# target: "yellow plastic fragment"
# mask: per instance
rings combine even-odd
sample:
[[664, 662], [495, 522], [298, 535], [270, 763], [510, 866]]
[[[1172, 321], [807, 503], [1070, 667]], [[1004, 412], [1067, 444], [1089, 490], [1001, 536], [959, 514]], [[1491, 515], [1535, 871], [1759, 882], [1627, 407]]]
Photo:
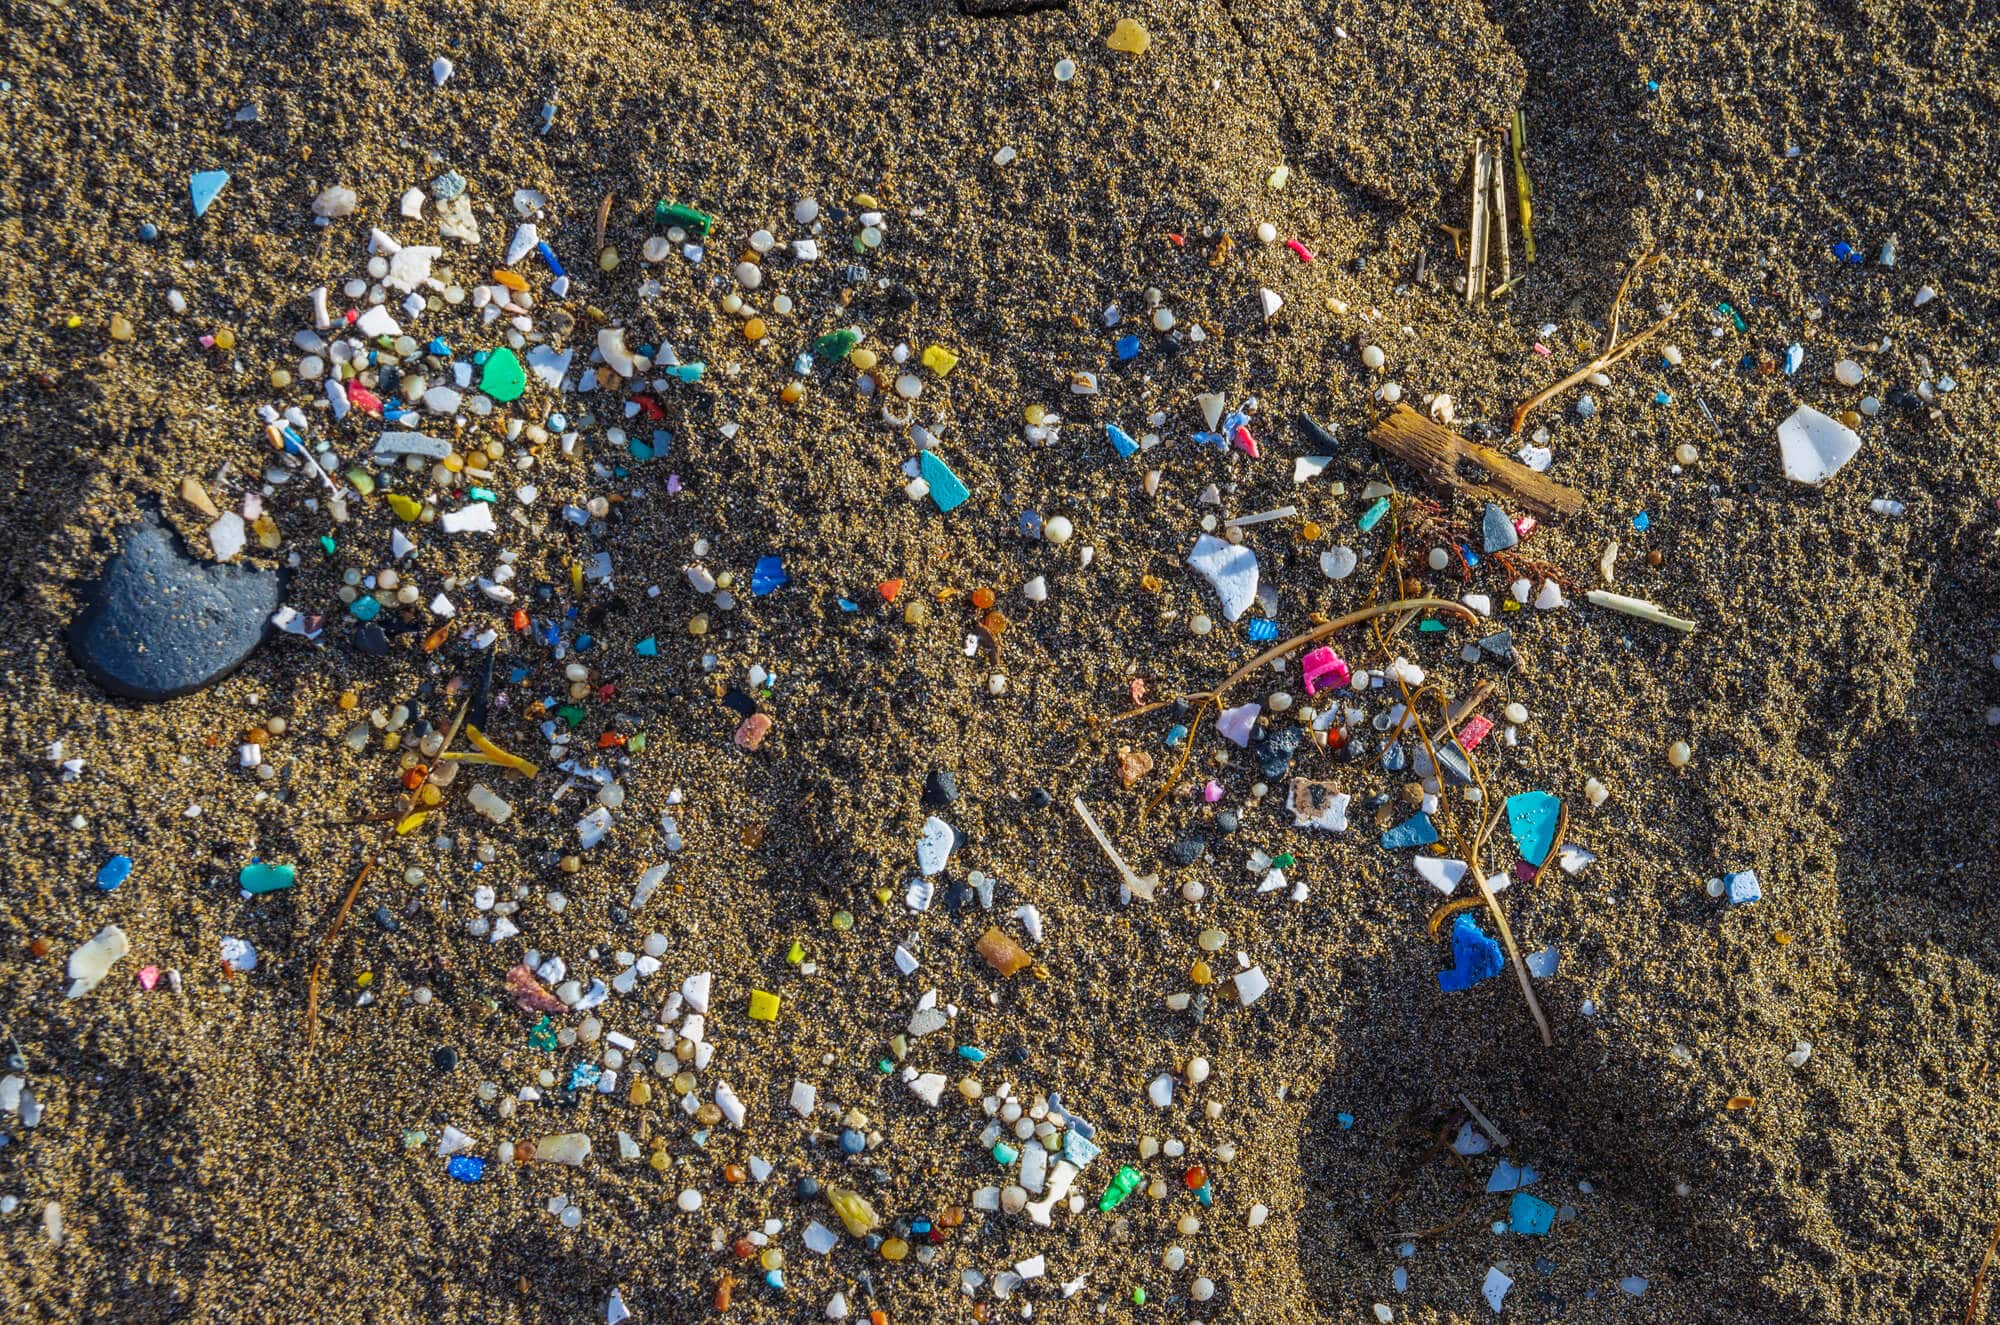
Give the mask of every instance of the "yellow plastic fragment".
[[428, 817], [428, 811], [419, 810], [408, 815], [397, 824], [395, 832], [399, 836], [405, 836], [415, 831], [423, 825]]
[[880, 1226], [880, 1219], [870, 1202], [859, 1193], [842, 1187], [828, 1187], [827, 1192], [828, 1200], [849, 1234], [855, 1237], [864, 1237]]
[[770, 1022], [776, 1022], [782, 1001], [779, 996], [765, 991], [753, 989], [750, 997], [748, 1014], [751, 1019]]
[[573, 594], [581, 595], [583, 587], [583, 568], [580, 562], [572, 561], [569, 568]]
[[1119, 19], [1107, 41], [1107, 46], [1113, 50], [1138, 55], [1144, 54], [1150, 43], [1150, 36], [1141, 23], [1131, 17]]
[[948, 375], [960, 360], [958, 355], [938, 345], [932, 345], [923, 352], [922, 364], [941, 377]]
[[415, 521], [419, 516], [423, 507], [420, 502], [406, 494], [393, 492], [386, 495], [387, 502], [398, 517], [406, 521]]
[[501, 749], [474, 726], [466, 724], [463, 732], [479, 752], [477, 756], [467, 752], [446, 752], [442, 758], [470, 763], [499, 765], [531, 778], [538, 774], [538, 766]]

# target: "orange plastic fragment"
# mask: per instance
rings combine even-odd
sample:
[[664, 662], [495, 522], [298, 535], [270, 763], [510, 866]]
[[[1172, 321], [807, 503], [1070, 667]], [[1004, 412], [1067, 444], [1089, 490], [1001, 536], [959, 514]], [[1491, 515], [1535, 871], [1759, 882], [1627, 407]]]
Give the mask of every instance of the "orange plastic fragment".
[[995, 600], [995, 594], [990, 588], [982, 587], [973, 591], [971, 598], [972, 607], [984, 611], [993, 607]]
[[1756, 1101], [1754, 1096], [1748, 1095], [1737, 1095], [1730, 1098], [1726, 1104], [1726, 1108], [1732, 1111], [1740, 1111], [1752, 1107]]
[[528, 628], [529, 622], [528, 616], [524, 610], [518, 609], [510, 617], [510, 623], [515, 632], [523, 632]]
[[904, 587], [904, 579], [893, 579], [880, 582], [877, 587], [878, 592], [885, 602], [893, 603]]
[[526, 279], [511, 271], [502, 269], [493, 269], [492, 274], [492, 280], [517, 293], [526, 292], [529, 288]]
[[989, 927], [977, 942], [976, 947], [981, 957], [1001, 976], [1010, 977], [1031, 964], [1031, 958], [1020, 946], [996, 927]]
[[607, 731], [601, 735], [598, 741], [598, 749], [605, 749], [626, 746], [627, 738], [621, 733], [613, 731]]

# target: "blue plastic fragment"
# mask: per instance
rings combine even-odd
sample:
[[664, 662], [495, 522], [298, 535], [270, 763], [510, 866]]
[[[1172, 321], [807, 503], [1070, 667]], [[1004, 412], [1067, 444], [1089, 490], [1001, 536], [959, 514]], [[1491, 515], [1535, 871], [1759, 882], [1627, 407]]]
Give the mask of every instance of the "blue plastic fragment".
[[1546, 1236], [1551, 1229], [1555, 1213], [1554, 1206], [1528, 1193], [1517, 1191], [1509, 1206], [1509, 1228], [1512, 1233], [1530, 1236]]
[[1641, 511], [1632, 518], [1632, 524], [1635, 530], [1644, 531], [1650, 527], [1650, 516], [1645, 511]]
[[601, 1077], [601, 1068], [594, 1063], [580, 1062], [573, 1066], [568, 1086], [568, 1090], [576, 1090], [595, 1086]]
[[1509, 797], [1506, 804], [1510, 832], [1522, 856], [1529, 864], [1539, 867], [1546, 861], [1549, 852], [1556, 844], [1554, 840], [1562, 803], [1554, 794], [1544, 791], [1529, 791]]
[[1803, 364], [1805, 353], [1803, 346], [1798, 343], [1794, 343], [1787, 348], [1783, 363], [1784, 372], [1788, 375], [1794, 375]]
[[585, 633], [579, 634], [575, 642], [575, 649], [579, 652], [589, 649], [595, 641], [593, 636]]
[[1228, 441], [1226, 436], [1220, 433], [1198, 431], [1192, 434], [1192, 440], [1200, 445], [1211, 446], [1224, 451], [1228, 450]]
[[1453, 968], [1438, 973], [1439, 988], [1444, 992], [1458, 992], [1499, 974], [1505, 965], [1500, 945], [1485, 934], [1470, 913], [1462, 912], [1455, 919], [1452, 932]]
[[196, 172], [190, 178], [190, 193], [194, 214], [197, 219], [203, 216], [230, 180], [229, 172], [222, 170]]
[[559, 277], [566, 275], [565, 271], [551, 246], [545, 241], [538, 241], [537, 246], [537, 252], [555, 275]]
[[1137, 453], [1138, 447], [1136, 442], [1116, 424], [1106, 423], [1106, 429], [1108, 437], [1121, 458], [1129, 458]]
[[1420, 812], [1404, 822], [1389, 829], [1381, 835], [1380, 844], [1384, 850], [1394, 850], [1408, 847], [1428, 845], [1439, 841], [1439, 835], [1428, 815]]
[[1372, 530], [1390, 510], [1390, 499], [1386, 496], [1378, 498], [1357, 520], [1357, 526], [1363, 533]]
[[1137, 335], [1128, 335], [1118, 339], [1115, 345], [1115, 351], [1118, 359], [1122, 361], [1128, 361], [1136, 357], [1140, 353], [1141, 343]]
[[790, 578], [783, 565], [782, 558], [778, 556], [766, 556], [758, 559], [753, 570], [752, 581], [753, 596], [766, 596], [788, 583]]
[[485, 1161], [478, 1157], [466, 1155], [455, 1155], [448, 1160], [447, 1171], [449, 1176], [461, 1182], [470, 1183], [481, 1181], [485, 1170]]
[[843, 612], [854, 613], [859, 611], [859, 605], [851, 600], [843, 597], [836, 599], [837, 604]]
[[702, 379], [706, 368], [705, 362], [698, 361], [690, 364], [660, 366], [661, 370], [685, 384], [697, 383]]
[[97, 886], [104, 891], [113, 891], [128, 879], [133, 869], [133, 862], [129, 857], [122, 855], [114, 855], [98, 871], [96, 877]]
[[372, 621], [380, 612], [380, 602], [370, 594], [362, 594], [349, 606], [353, 616], [364, 622]]
[[1204, 1207], [1212, 1207], [1214, 1198], [1212, 1184], [1206, 1182], [1194, 1192], [1198, 1203]]
[[1336, 1116], [1338, 1123], [1343, 1130], [1351, 1130], [1355, 1123], [1355, 1116], [1347, 1112], [1339, 1112]]
[[975, 1046], [967, 1044], [958, 1047], [957, 1052], [960, 1057], [974, 1063], [984, 1062], [986, 1055], [984, 1051]]
[[1188, 738], [1189, 730], [1185, 724], [1175, 724], [1169, 730], [1164, 739], [1164, 743], [1170, 748], [1177, 748]]
[[427, 347], [427, 353], [438, 357], [449, 358], [452, 354], [451, 346], [441, 337], [434, 337]]
[[1761, 900], [1761, 886], [1754, 871], [1729, 872], [1723, 876], [1728, 901], [1733, 905], [1747, 904]]
[[635, 651], [639, 656], [654, 657], [658, 656], [658, 646], [656, 637], [649, 636], [635, 643]]
[[964, 503], [970, 496], [969, 489], [941, 458], [932, 451], [924, 449], [919, 456], [920, 473], [928, 485], [932, 499], [941, 513], [948, 513]]
[[1037, 511], [1028, 510], [1020, 513], [1018, 520], [1019, 532], [1025, 537], [1038, 540], [1043, 537], [1044, 521]]
[[1247, 628], [1248, 639], [1253, 642], [1270, 642], [1278, 639], [1279, 627], [1275, 621], [1261, 618], [1253, 618]]
[[1531, 1165], [1518, 1165], [1505, 1158], [1498, 1160], [1485, 1188], [1487, 1193], [1508, 1192], [1531, 1186], [1540, 1179]]

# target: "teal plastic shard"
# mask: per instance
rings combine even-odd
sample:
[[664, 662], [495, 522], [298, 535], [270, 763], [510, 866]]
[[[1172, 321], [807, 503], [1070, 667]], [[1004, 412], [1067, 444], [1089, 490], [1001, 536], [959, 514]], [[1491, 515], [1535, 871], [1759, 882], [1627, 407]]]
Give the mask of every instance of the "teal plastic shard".
[[1561, 811], [1561, 800], [1553, 794], [1545, 791], [1529, 791], [1509, 797], [1506, 803], [1509, 830], [1522, 856], [1529, 864], [1539, 867], [1544, 863], [1550, 850], [1556, 845], [1554, 840]]
[[920, 453], [919, 462], [921, 475], [930, 488], [930, 495], [940, 511], [948, 513], [964, 503], [970, 496], [969, 489], [941, 458], [931, 451], [927, 450]]

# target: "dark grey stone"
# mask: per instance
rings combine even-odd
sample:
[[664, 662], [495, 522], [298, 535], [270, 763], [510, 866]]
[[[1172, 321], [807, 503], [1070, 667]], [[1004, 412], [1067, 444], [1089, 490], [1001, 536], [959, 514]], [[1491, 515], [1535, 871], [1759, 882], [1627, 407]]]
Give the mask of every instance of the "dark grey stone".
[[1489, 554], [1510, 549], [1518, 544], [1519, 536], [1514, 524], [1501, 507], [1489, 501], [1484, 508], [1482, 519], [1482, 534], [1485, 552]]
[[243, 663], [270, 632], [270, 617], [280, 606], [284, 580], [280, 572], [208, 563], [189, 554], [156, 514], [149, 513], [123, 531], [123, 549], [110, 559], [66, 637], [71, 655], [92, 681], [110, 693], [140, 701], [159, 701], [190, 693], [223, 678]]

